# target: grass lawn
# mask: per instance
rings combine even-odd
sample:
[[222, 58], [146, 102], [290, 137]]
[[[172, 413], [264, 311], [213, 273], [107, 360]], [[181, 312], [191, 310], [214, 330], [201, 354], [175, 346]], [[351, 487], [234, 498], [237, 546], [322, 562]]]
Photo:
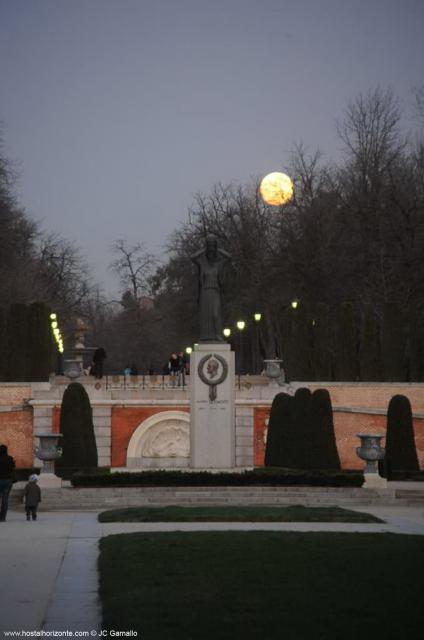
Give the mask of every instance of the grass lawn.
[[367, 639], [407, 640], [422, 637], [424, 618], [422, 579], [424, 568], [424, 539], [419, 536], [380, 534], [248, 532], [170, 532], [164, 533], [112, 535], [100, 540], [100, 594], [103, 612], [103, 629], [136, 630], [141, 640], [347, 640]]
[[287, 507], [271, 506], [227, 506], [183, 507], [177, 506], [155, 507], [140, 507], [110, 510], [101, 513], [98, 518], [100, 522], [346, 522], [379, 523], [383, 521], [372, 515], [349, 510], [338, 507], [308, 507], [296, 505]]

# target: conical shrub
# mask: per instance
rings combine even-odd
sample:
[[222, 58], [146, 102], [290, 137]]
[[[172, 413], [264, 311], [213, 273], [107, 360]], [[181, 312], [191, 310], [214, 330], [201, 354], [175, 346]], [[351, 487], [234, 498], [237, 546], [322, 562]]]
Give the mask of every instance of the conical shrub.
[[63, 478], [69, 479], [73, 473], [79, 470], [87, 470], [97, 467], [98, 463], [97, 451], [90, 400], [86, 391], [81, 383], [71, 383], [66, 389], [63, 396], [60, 419], [60, 431], [63, 435], [62, 444], [63, 452], [62, 457], [56, 461], [56, 473]]
[[292, 397], [285, 393], [279, 393], [274, 398], [272, 403], [268, 427], [265, 455], [265, 466], [283, 466], [284, 457], [283, 453], [285, 436], [292, 428]]
[[292, 409], [292, 428], [288, 430], [289, 436], [289, 440], [284, 447], [284, 451], [287, 451], [284, 466], [295, 469], [308, 469], [308, 454], [309, 448], [310, 426], [309, 427], [310, 413], [309, 407], [311, 396], [311, 391], [307, 388], [298, 388], [293, 398]]
[[389, 403], [387, 415], [386, 454], [386, 468], [389, 478], [392, 471], [419, 471], [419, 466], [415, 443], [411, 406], [408, 398], [403, 395], [399, 394], [392, 397]]
[[309, 469], [333, 470], [341, 470], [340, 461], [337, 449], [336, 442], [333, 419], [333, 413], [330, 395], [326, 389], [317, 389], [313, 393], [310, 399], [309, 406], [309, 418], [308, 425], [310, 430], [309, 435], [309, 443], [307, 464]]

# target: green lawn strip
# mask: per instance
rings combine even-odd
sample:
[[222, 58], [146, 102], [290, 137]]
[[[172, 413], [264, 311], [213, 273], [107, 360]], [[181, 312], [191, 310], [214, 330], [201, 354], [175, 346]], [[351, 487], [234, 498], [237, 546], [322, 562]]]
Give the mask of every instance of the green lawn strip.
[[100, 540], [100, 593], [103, 615], [103, 629], [136, 630], [143, 640], [233, 640], [238, 637], [247, 640], [315, 640], [392, 639], [421, 637], [424, 623], [421, 588], [424, 565], [424, 539], [419, 536], [380, 534], [249, 532], [140, 533], [109, 536]]
[[307, 507], [298, 505], [290, 506], [193, 506], [137, 507], [104, 511], [99, 516], [99, 522], [332, 522], [379, 523], [384, 522], [373, 515], [341, 508], [336, 506], [332, 507]]

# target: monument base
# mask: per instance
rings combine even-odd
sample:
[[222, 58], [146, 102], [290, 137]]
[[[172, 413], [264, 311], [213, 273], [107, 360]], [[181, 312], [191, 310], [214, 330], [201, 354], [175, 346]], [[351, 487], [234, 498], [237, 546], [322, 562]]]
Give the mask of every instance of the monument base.
[[235, 402], [234, 369], [234, 354], [227, 343], [199, 343], [195, 348], [190, 357], [191, 411], [190, 447], [191, 453], [191, 460], [190, 465], [192, 469], [229, 470], [235, 468]]

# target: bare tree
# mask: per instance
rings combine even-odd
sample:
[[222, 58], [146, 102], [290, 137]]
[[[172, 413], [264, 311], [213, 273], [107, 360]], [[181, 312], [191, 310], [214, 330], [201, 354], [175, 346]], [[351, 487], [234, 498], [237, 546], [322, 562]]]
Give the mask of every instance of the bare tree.
[[155, 257], [146, 251], [142, 243], [137, 243], [133, 245], [122, 239], [118, 239], [112, 243], [112, 251], [117, 255], [109, 267], [117, 274], [119, 278], [122, 292], [130, 291], [134, 301], [140, 301], [141, 297], [151, 295], [152, 291], [152, 278], [157, 261]]

